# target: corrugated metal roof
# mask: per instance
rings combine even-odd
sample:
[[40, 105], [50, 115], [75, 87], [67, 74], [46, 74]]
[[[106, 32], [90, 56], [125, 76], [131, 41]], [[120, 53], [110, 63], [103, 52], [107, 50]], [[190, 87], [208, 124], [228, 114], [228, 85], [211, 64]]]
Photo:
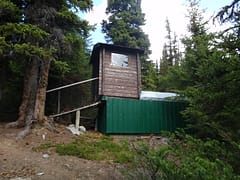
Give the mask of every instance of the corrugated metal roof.
[[168, 100], [169, 98], [173, 98], [177, 96], [178, 96], [178, 94], [169, 92], [162, 92], [146, 91], [141, 91], [140, 98], [142, 100], [157, 100], [155, 101]]

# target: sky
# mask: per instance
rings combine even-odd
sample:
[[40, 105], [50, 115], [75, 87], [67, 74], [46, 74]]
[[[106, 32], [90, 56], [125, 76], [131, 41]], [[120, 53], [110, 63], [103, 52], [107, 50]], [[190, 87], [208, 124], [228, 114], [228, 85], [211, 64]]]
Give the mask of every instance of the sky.
[[[150, 49], [153, 53], [149, 56], [151, 60], [155, 61], [160, 59], [163, 45], [166, 41], [165, 37], [167, 32], [165, 27], [166, 23], [166, 17], [170, 23], [171, 30], [177, 34], [178, 38], [180, 38], [187, 34], [187, 28], [188, 20], [186, 17], [187, 12], [186, 7], [186, 0], [143, 0], [141, 5], [142, 11], [145, 15], [145, 25], [141, 27], [146, 34], [147, 34], [151, 44]], [[107, 5], [107, 0], [94, 0], [94, 5], [93, 10], [88, 13], [84, 14], [83, 18], [90, 22], [91, 25], [96, 25], [96, 30], [91, 33], [91, 41], [93, 45], [99, 42], [105, 43], [104, 35], [101, 31], [101, 23], [103, 19], [107, 19], [105, 12]], [[209, 30], [213, 32], [218, 31], [225, 28], [219, 25], [215, 24], [209, 19], [220, 10], [222, 6], [229, 5], [233, 0], [200, 0], [200, 8], [205, 10], [204, 16], [206, 20], [209, 20]]]

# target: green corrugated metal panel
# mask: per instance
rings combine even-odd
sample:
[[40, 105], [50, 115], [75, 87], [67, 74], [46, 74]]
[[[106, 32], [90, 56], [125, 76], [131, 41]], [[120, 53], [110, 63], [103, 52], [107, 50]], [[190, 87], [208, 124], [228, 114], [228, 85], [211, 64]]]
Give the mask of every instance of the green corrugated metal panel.
[[185, 103], [180, 102], [160, 101], [155, 101], [141, 100], [122, 98], [114, 98], [102, 97], [103, 103], [99, 110], [98, 130], [104, 133], [114, 134], [118, 134], [144, 133], [159, 133], [162, 131], [172, 131], [179, 127], [183, 127], [183, 121], [179, 112], [185, 109]]

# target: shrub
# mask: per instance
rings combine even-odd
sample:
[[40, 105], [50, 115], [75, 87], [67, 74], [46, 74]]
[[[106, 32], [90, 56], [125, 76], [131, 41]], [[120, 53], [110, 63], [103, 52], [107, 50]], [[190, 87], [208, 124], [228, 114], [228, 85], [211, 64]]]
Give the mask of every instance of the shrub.
[[78, 156], [76, 157], [92, 160], [100, 160], [111, 161], [121, 163], [126, 163], [131, 161], [133, 156], [126, 143], [115, 143], [111, 137], [105, 136], [97, 137], [85, 135], [79, 137], [75, 142], [63, 145], [57, 145], [56, 148], [56, 152], [60, 154], [61, 155], [65, 155]]
[[160, 145], [156, 148], [151, 147], [145, 144], [140, 144], [134, 148], [136, 154], [134, 164], [127, 167], [129, 169], [125, 173], [126, 177], [133, 179], [150, 179], [154, 180], [159, 179], [239, 179], [240, 177], [234, 173], [232, 166], [227, 162], [218, 157], [228, 152], [221, 147], [221, 143], [215, 140], [204, 141], [182, 133], [178, 133], [168, 138], [169, 140], [168, 145]]

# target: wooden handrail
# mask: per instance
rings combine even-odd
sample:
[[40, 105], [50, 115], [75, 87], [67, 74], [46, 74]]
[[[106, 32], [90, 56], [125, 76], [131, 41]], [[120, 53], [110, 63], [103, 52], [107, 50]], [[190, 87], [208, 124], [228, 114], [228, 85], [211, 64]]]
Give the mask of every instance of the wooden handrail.
[[74, 112], [78, 111], [92, 107], [96, 106], [102, 102], [99, 101], [97, 102], [96, 102], [92, 104], [78, 108], [68, 111], [57, 114], [52, 115], [48, 116], [53, 118], [54, 117], [56, 117], [68, 114]]
[[93, 78], [86, 80], [74, 83], [67, 85], [52, 89], [46, 91], [46, 93], [57, 91], [63, 89], [77, 85], [92, 81], [99, 79], [99, 77], [95, 77], [97, 78]]

